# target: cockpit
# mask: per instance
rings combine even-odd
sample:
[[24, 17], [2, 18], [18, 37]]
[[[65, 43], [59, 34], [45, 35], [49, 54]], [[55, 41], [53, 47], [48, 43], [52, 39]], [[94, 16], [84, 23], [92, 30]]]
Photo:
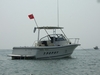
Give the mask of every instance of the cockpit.
[[40, 47], [41, 45], [42, 47], [42, 44], [46, 46], [52, 46], [56, 44], [56, 42], [66, 41], [66, 38], [61, 34], [51, 34], [46, 36], [45, 36], [40, 39], [38, 43]]

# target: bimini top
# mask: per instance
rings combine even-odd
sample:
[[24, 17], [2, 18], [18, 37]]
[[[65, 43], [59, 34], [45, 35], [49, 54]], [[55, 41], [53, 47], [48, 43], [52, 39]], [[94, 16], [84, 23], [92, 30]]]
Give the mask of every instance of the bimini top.
[[36, 27], [36, 29], [63, 29], [63, 27], [56, 27], [48, 26], [44, 26], [42, 27]]

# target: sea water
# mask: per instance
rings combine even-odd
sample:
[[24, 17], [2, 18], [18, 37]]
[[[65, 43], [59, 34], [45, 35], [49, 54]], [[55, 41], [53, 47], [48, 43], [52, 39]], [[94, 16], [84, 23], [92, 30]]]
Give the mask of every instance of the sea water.
[[11, 54], [12, 52], [12, 50], [0, 50], [0, 75], [100, 75], [100, 50], [88, 49], [76, 49], [73, 53], [71, 57], [69, 58], [58, 59], [48, 60], [11, 60], [11, 57], [7, 57], [7, 54]]

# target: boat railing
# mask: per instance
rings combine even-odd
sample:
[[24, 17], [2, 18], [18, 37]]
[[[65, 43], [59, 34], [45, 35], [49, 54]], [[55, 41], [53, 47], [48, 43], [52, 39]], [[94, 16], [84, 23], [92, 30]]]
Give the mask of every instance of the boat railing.
[[[79, 38], [68, 38], [69, 44], [79, 44]], [[41, 41], [36, 41], [38, 40], [34, 41], [33, 45], [36, 47], [39, 47], [37, 46], [41, 45]]]
[[69, 39], [71, 44], [78, 44], [79, 42], [79, 38], [67, 38]]

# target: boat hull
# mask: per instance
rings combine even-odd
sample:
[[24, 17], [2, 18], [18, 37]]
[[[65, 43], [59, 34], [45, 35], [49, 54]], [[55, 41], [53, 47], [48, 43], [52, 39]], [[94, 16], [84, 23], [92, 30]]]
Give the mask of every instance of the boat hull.
[[13, 60], [14, 59], [49, 59], [58, 58], [62, 58], [71, 56], [71, 55], [76, 47], [80, 45], [81, 44], [70, 44], [72, 45], [62, 46], [58, 46], [44, 47], [14, 47], [13, 50], [12, 54], [8, 56], [11, 56]]

